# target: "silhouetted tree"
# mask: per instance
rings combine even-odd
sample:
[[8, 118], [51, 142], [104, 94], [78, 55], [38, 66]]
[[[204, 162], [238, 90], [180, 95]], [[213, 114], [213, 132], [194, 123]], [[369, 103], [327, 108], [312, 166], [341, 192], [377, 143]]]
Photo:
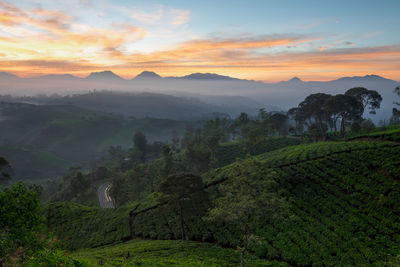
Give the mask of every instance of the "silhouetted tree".
[[10, 165], [8, 161], [5, 159], [1, 157], [0, 158], [0, 183], [4, 183], [9, 181], [11, 178], [12, 170]]
[[351, 123], [355, 121], [361, 121], [363, 110], [364, 110], [362, 102], [357, 98], [353, 96], [349, 95], [341, 94], [337, 94], [339, 95], [332, 96], [326, 101], [325, 106], [328, 111], [336, 116], [341, 119], [341, 136], [345, 137], [347, 123]]
[[[392, 110], [392, 116], [391, 121], [394, 123], [399, 123], [400, 121], [400, 110], [394, 107]], [[396, 93], [400, 98], [400, 88], [399, 86], [394, 89], [394, 93]], [[400, 106], [400, 102], [394, 101], [393, 103], [398, 106]]]
[[160, 183], [158, 191], [160, 194], [160, 203], [166, 203], [159, 208], [165, 209], [177, 215], [179, 218], [182, 240], [186, 240], [185, 225], [185, 216], [189, 214], [201, 215], [201, 210], [204, 210], [204, 204], [208, 198], [208, 194], [204, 189], [204, 185], [200, 176], [190, 173], [179, 173], [168, 176], [165, 180]]
[[331, 95], [322, 93], [310, 94], [304, 101], [303, 101], [298, 105], [298, 109], [296, 115], [299, 121], [303, 123], [307, 121], [308, 126], [315, 122], [315, 127], [319, 127], [321, 132], [323, 132], [323, 124], [326, 124], [330, 119], [329, 113], [327, 111], [324, 107], [325, 102], [331, 97]]
[[136, 148], [141, 152], [141, 156], [140, 157], [142, 162], [146, 161], [145, 160], [147, 144], [147, 141], [145, 136], [142, 132], [138, 131], [139, 132], [136, 132], [133, 138], [134, 146]]
[[166, 177], [171, 174], [174, 170], [173, 165], [174, 164], [173, 157], [173, 151], [169, 145], [165, 144], [164, 144], [162, 148], [162, 153], [161, 151], [163, 163], [162, 170], [164, 177]]
[[270, 120], [271, 120], [272, 128], [277, 131], [278, 135], [287, 135], [288, 129], [288, 124], [287, 126], [288, 120], [288, 116], [284, 115], [286, 114], [278, 113], [274, 113], [276, 114], [271, 115]]
[[363, 112], [368, 106], [370, 111], [369, 113], [372, 114], [376, 114], [376, 109], [379, 109], [382, 99], [381, 95], [376, 91], [374, 90], [368, 90], [367, 88], [361, 87], [355, 87], [346, 91], [346, 95], [354, 96], [355, 97], [362, 103], [363, 107]]

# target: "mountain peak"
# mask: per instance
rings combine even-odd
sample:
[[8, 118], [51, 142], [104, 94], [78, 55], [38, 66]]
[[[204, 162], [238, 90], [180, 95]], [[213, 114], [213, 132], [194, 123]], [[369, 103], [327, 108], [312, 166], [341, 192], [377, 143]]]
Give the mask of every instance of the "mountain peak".
[[45, 75], [32, 77], [35, 79], [63, 79], [67, 80], [72, 79], [80, 79], [79, 77], [69, 74], [49, 74]]
[[378, 81], [389, 80], [381, 76], [373, 74], [369, 74], [371, 75], [360, 76], [344, 77], [343, 77], [336, 80], [337, 81]]
[[0, 72], [0, 78], [5, 79], [18, 79], [19, 77], [13, 74], [6, 72]]
[[185, 79], [205, 80], [238, 80], [237, 78], [233, 78], [228, 76], [225, 76], [213, 73], [192, 73], [192, 74], [181, 77]]
[[143, 71], [143, 72], [136, 76], [134, 79], [158, 79], [162, 78], [161, 76], [154, 72], [150, 71]]
[[111, 79], [116, 80], [123, 80], [123, 78], [122, 78], [111, 71], [102, 71], [100, 72], [93, 72], [87, 77], [85, 78], [90, 79], [96, 79], [107, 80]]
[[294, 77], [287, 81], [290, 82], [302, 82], [302, 80], [296, 76]]

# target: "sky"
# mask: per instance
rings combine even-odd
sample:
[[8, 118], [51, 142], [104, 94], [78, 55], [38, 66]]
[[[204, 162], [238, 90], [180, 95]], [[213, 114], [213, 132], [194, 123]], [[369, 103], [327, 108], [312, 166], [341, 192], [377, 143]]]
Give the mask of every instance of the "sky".
[[287, 80], [295, 76], [305, 80], [330, 80], [345, 76], [359, 76], [374, 74], [400, 81], [400, 15], [400, 0], [359, 0], [335, 1], [321, 0], [275, 1], [269, 0], [225, 1], [221, 0], [205, 1], [154, 1], [139, 0], [135, 1], [109, 0], [26, 0], [0, 1], [0, 70], [24, 77], [49, 74], [72, 74], [84, 77], [95, 71], [110, 70], [128, 80], [145, 70], [156, 72], [163, 76], [181, 76], [196, 72], [207, 72], [241, 78], [272, 82]]

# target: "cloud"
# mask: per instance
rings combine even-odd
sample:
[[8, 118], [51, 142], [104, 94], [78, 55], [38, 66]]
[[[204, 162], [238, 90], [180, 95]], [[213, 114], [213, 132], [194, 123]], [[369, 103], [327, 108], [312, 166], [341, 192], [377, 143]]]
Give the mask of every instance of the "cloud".
[[[22, 9], [12, 4], [0, 2], [0, 53], [5, 55], [0, 58], [0, 69], [21, 74], [46, 73], [71, 73], [85, 76], [88, 72], [109, 69], [125, 77], [145, 69], [151, 69], [165, 75], [179, 75], [194, 72], [217, 72], [222, 74], [246, 78], [274, 76], [278, 79], [284, 75], [295, 73], [304, 77], [313, 75], [323, 77], [336, 77], [340, 73], [352, 71], [354, 75], [379, 71], [381, 75], [396, 79], [400, 76], [400, 46], [356, 47], [353, 42], [346, 40], [354, 37], [348, 37], [329, 43], [326, 37], [296, 34], [274, 35], [253, 35], [247, 34], [227, 36], [222, 33], [212, 36], [189, 39], [180, 38], [181, 42], [166, 46], [161, 42], [156, 44], [150, 52], [138, 49], [138, 45], [147, 45], [148, 30], [131, 23], [133, 16], [139, 23], [148, 24], [151, 30], [155, 27], [151, 23], [162, 24], [163, 34], [165, 32], [163, 27], [171, 32], [176, 32], [176, 26], [183, 25], [189, 21], [191, 14], [189, 10], [173, 9], [162, 6], [156, 6], [150, 11], [145, 12], [138, 9], [126, 11], [128, 15], [119, 21], [105, 19], [97, 23], [82, 19], [75, 13], [71, 14], [64, 11], [42, 8]], [[152, 35], [150, 39], [149, 45], [160, 40]]]
[[171, 9], [172, 19], [172, 24], [175, 25], [180, 25], [185, 24], [189, 21], [190, 17], [191, 14], [189, 10], [175, 9]]
[[155, 11], [151, 12], [144, 12], [139, 10], [135, 10], [131, 12], [131, 17], [140, 22], [144, 24], [153, 24], [158, 22], [162, 19], [164, 12], [162, 8], [160, 7], [158, 7]]

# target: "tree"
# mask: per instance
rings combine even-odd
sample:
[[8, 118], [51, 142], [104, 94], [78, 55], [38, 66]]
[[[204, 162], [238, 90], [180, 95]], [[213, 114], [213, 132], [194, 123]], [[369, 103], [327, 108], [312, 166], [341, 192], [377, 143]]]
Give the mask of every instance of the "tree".
[[90, 181], [88, 177], [85, 177], [79, 170], [79, 173], [78, 171], [74, 177], [73, 176], [70, 183], [72, 191], [74, 194], [75, 195], [86, 192], [89, 189], [90, 185]]
[[278, 112], [270, 116], [272, 127], [276, 132], [277, 130], [278, 135], [286, 135], [288, 131], [288, 127], [287, 123], [289, 118], [285, 114], [279, 113]]
[[327, 100], [331, 97], [331, 95], [322, 93], [310, 94], [304, 101], [303, 101], [298, 105], [298, 109], [296, 113], [296, 116], [299, 122], [305, 123], [308, 119], [308, 126], [315, 122], [316, 127], [320, 127], [320, 132], [323, 132], [323, 124], [328, 124], [330, 118], [329, 114], [325, 108], [324, 110], [324, 105]]
[[324, 123], [321, 125], [317, 125], [316, 123], [312, 123], [308, 128], [308, 134], [312, 137], [314, 141], [323, 140], [327, 137], [326, 136], [328, 129], [327, 125]]
[[141, 153], [141, 155], [140, 157], [142, 162], [146, 161], [145, 160], [147, 144], [147, 141], [145, 136], [142, 132], [138, 131], [139, 132], [136, 132], [133, 139], [134, 145], [134, 147], [138, 149]]
[[169, 145], [165, 144], [164, 144], [162, 148], [162, 153], [161, 151], [163, 163], [162, 172], [164, 176], [165, 177], [166, 177], [173, 172], [174, 168], [173, 167], [174, 162], [173, 159], [173, 151]]
[[4, 183], [8, 182], [11, 178], [12, 170], [10, 165], [7, 160], [1, 157], [0, 158], [0, 183]]
[[186, 240], [185, 225], [185, 216], [192, 214], [200, 215], [202, 210], [204, 210], [204, 205], [207, 201], [208, 195], [204, 189], [204, 185], [200, 176], [190, 173], [179, 173], [168, 176], [165, 180], [160, 183], [158, 191], [160, 195], [159, 201], [165, 205], [161, 205], [161, 209], [165, 209], [177, 215], [179, 219], [182, 240]]
[[[396, 108], [393, 108], [392, 111], [393, 114], [391, 120], [392, 121], [395, 123], [398, 123], [400, 120], [400, 110]], [[400, 98], [400, 88], [399, 86], [394, 89], [394, 93], [396, 93]], [[400, 106], [400, 102], [394, 102], [395, 105]]]
[[355, 97], [362, 103], [363, 107], [363, 112], [368, 106], [370, 111], [369, 113], [372, 114], [376, 114], [376, 109], [379, 109], [382, 101], [382, 97], [381, 96], [377, 91], [373, 90], [368, 90], [367, 88], [361, 87], [355, 87], [346, 91], [345, 95], [353, 96]]
[[375, 128], [375, 125], [371, 119], [365, 119], [361, 122], [360, 126], [361, 128], [361, 132], [364, 133], [368, 133], [372, 132]]
[[210, 222], [219, 224], [228, 225], [230, 230], [233, 231], [232, 236], [237, 236], [237, 242], [241, 249], [241, 266], [244, 266], [245, 254], [249, 247], [261, 239], [257, 235], [257, 229], [275, 220], [282, 220], [287, 218], [288, 210], [287, 202], [279, 194], [280, 188], [273, 178], [277, 174], [272, 171], [266, 174], [262, 171], [261, 163], [253, 159], [251, 162], [244, 164], [240, 162], [236, 164], [233, 170], [229, 175], [227, 182], [219, 185], [218, 189], [220, 193], [220, 197], [216, 199], [215, 206], [209, 210], [205, 219]]
[[290, 130], [291, 133], [296, 134], [299, 132], [302, 132], [301, 122], [297, 114], [298, 110], [298, 107], [294, 107], [290, 109], [289, 109], [286, 114], [288, 118], [288, 120], [294, 120], [295, 122], [295, 126], [290, 128], [293, 130]]
[[334, 122], [336, 125], [336, 120], [340, 118], [341, 120], [341, 135], [345, 138], [346, 126], [350, 122], [361, 121], [362, 117], [361, 117], [364, 109], [361, 101], [357, 98], [353, 96], [349, 95], [341, 94], [337, 94], [339, 95], [332, 96], [325, 102], [324, 106], [328, 113], [334, 116]]
[[0, 193], [0, 265], [2, 265], [2, 261], [6, 261], [9, 256], [17, 250], [22, 250], [22, 255], [28, 256], [44, 247], [44, 242], [40, 240], [40, 234], [44, 229], [44, 219], [41, 215], [40, 210], [40, 201], [36, 193], [30, 190], [21, 182], [20, 182], [13, 185], [10, 189], [6, 189]]

